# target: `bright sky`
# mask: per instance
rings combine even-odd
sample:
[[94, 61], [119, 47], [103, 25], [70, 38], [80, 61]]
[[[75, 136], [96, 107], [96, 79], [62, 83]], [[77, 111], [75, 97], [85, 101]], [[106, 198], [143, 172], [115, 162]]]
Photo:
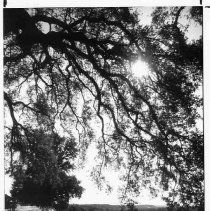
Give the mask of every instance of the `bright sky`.
[[[171, 1], [165, 0], [155, 0], [155, 4], [154, 5], [154, 0], [140, 0], [142, 1], [136, 0], [114, 0], [116, 1], [110, 0], [103, 1], [93, 0], [87, 0], [89, 1], [80, 0], [74, 1], [76, 0], [64, 0], [60, 1], [54, 0], [44, 0], [46, 1], [40, 0], [12, 0], [8, 0], [8, 7], [22, 8], [49, 7], [91, 7], [95, 6], [102, 7], [111, 7], [109, 6], [115, 7], [119, 7], [119, 6], [123, 7], [134, 6], [176, 6], [181, 5], [190, 6], [194, 5], [195, 6], [200, 6], [200, 0], [169, 0]], [[209, 5], [209, 0], [203, 0], [203, 5]]]
[[[86, 204], [119, 204], [120, 202], [118, 198], [119, 194], [118, 193], [118, 187], [120, 183], [119, 178], [118, 180], [119, 173], [112, 170], [107, 171], [106, 178], [110, 183], [113, 187], [113, 190], [108, 196], [105, 190], [103, 191], [98, 190], [96, 184], [91, 180], [90, 176], [90, 172], [93, 165], [95, 163], [94, 158], [95, 154], [93, 149], [90, 148], [88, 155], [88, 159], [85, 167], [75, 172], [76, 177], [81, 181], [81, 185], [86, 189], [81, 198], [82, 199], [74, 199], [70, 201], [71, 203]], [[150, 194], [146, 190], [142, 194], [137, 200], [140, 204], [161, 205], [165, 205], [165, 202], [159, 197], [152, 199]], [[137, 61], [133, 66], [132, 70], [137, 77], [141, 77], [143, 75], [147, 74], [147, 66], [143, 62]], [[143, 14], [142, 18], [139, 22], [145, 25], [151, 21], [150, 15], [152, 11], [152, 7], [142, 7], [141, 10]], [[198, 29], [189, 28], [189, 34], [190, 38], [198, 38], [201, 34], [201, 29], [197, 28]], [[9, 190], [11, 186], [12, 181], [7, 175], [5, 178], [5, 192], [9, 195]], [[140, 71], [138, 71], [141, 70], [141, 74]]]
[[[78, 180], [81, 180], [81, 185], [86, 189], [83, 194], [81, 198], [82, 199], [74, 199], [70, 201], [71, 203], [84, 204], [111, 204], [113, 205], [120, 204], [118, 187], [119, 188], [121, 183], [122, 183], [119, 179], [120, 173], [110, 168], [104, 173], [106, 180], [108, 183], [113, 189], [111, 193], [107, 193], [104, 186], [104, 189], [100, 191], [94, 181], [91, 179], [90, 174], [91, 170], [95, 163], [94, 157], [96, 156], [96, 151], [94, 147], [94, 145], [92, 145], [89, 149], [87, 155], [88, 160], [87, 161], [84, 168], [81, 169], [76, 172], [76, 177], [77, 175]], [[153, 199], [152, 199], [150, 194], [146, 191], [144, 191], [141, 196], [139, 196], [136, 200], [139, 204], [160, 205], [165, 205], [165, 203], [160, 197]]]

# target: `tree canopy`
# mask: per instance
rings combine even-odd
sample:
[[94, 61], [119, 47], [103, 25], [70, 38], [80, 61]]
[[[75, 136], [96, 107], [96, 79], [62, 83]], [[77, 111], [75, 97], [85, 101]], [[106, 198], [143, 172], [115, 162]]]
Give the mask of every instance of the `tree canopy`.
[[[169, 206], [203, 206], [204, 200], [204, 183], [203, 130], [197, 126], [197, 121], [201, 119], [202, 97], [198, 95], [197, 91], [202, 84], [203, 57], [202, 52], [202, 36], [199, 40], [189, 41], [185, 35], [186, 27], [179, 21], [184, 15], [193, 20], [198, 24], [202, 24], [202, 7], [175, 7], [167, 8], [157, 7], [152, 14], [152, 23], [148, 26], [139, 25], [139, 12], [133, 8], [72, 8], [4, 9], [4, 86], [5, 112], [12, 120], [5, 123], [6, 138], [5, 144], [12, 158], [16, 155], [16, 159], [11, 159], [11, 169], [17, 159], [27, 159], [29, 163], [36, 162], [29, 155], [35, 153], [35, 159], [39, 148], [43, 150], [44, 163], [54, 166], [53, 158], [45, 152], [45, 145], [51, 134], [62, 134], [66, 137], [73, 137], [78, 145], [79, 153], [84, 154], [89, 144], [95, 141], [98, 151], [98, 157], [101, 161], [98, 171], [109, 164], [114, 165], [118, 168], [125, 168], [126, 172], [122, 179], [125, 183], [124, 192], [125, 197], [131, 193], [139, 194], [142, 188], [148, 188], [155, 195], [157, 190], [161, 188], [169, 193], [165, 198]], [[149, 65], [150, 73], [148, 77], [138, 78], [131, 71], [132, 66], [139, 58]], [[37, 131], [42, 131], [41, 138], [32, 138]], [[34, 169], [34, 173], [43, 171], [40, 169]], [[36, 140], [43, 140], [40, 146]], [[59, 156], [62, 150], [55, 153]], [[67, 165], [65, 172], [71, 166]], [[66, 151], [71, 150], [71, 146]]]

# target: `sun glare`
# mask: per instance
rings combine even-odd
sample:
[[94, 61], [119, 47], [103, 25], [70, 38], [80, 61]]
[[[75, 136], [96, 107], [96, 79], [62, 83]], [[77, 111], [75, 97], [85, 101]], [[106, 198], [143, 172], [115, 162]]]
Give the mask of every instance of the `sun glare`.
[[144, 76], [147, 76], [149, 73], [149, 68], [147, 64], [143, 61], [142, 60], [138, 60], [132, 65], [131, 69], [133, 73], [136, 77], [140, 78]]

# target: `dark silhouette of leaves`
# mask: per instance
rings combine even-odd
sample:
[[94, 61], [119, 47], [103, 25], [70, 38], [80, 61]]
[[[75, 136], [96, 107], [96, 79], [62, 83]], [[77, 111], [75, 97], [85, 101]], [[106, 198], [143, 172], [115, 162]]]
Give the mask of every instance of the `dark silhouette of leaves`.
[[[203, 206], [204, 171], [203, 166], [203, 139], [202, 130], [197, 126], [197, 122], [201, 120], [202, 98], [197, 93], [202, 84], [203, 52], [202, 38], [195, 41], [189, 41], [185, 34], [185, 30], [179, 20], [185, 14], [192, 18], [200, 25], [202, 17], [201, 9], [197, 7], [181, 7], [161, 8], [157, 7], [152, 14], [152, 22], [150, 26], [140, 26], [138, 20], [138, 14], [131, 8], [72, 8], [4, 9], [4, 34], [5, 44], [4, 55], [5, 109], [13, 122], [6, 127], [7, 134], [6, 145], [12, 157], [19, 152], [22, 160], [28, 160], [30, 145], [37, 141], [30, 136], [37, 129], [43, 131], [43, 137], [47, 139], [58, 130], [72, 137], [79, 143], [80, 154], [84, 159], [86, 150], [92, 141], [96, 141], [99, 152], [98, 158], [102, 161], [97, 174], [101, 179], [101, 168], [111, 163], [119, 168], [126, 167], [127, 173], [121, 178], [125, 181], [124, 195], [134, 192], [139, 193], [141, 187], [149, 188], [155, 195], [154, 181], [170, 193], [166, 200], [170, 206], [177, 204], [184, 206]], [[56, 166], [49, 151], [45, 151], [45, 144], [35, 146], [34, 150], [41, 153], [38, 157], [49, 166], [49, 171], [58, 166], [65, 171], [72, 166], [63, 160], [64, 152], [70, 150], [73, 146], [67, 144], [57, 151]], [[131, 66], [139, 58], [148, 64], [150, 73], [148, 77], [140, 78], [135, 77], [131, 71]], [[43, 172], [42, 165], [32, 172]], [[13, 164], [10, 171], [14, 171]]]

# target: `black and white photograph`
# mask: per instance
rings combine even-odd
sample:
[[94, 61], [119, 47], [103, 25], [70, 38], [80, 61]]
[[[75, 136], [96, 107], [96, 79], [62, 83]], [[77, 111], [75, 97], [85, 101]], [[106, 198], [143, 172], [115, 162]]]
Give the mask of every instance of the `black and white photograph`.
[[56, 6], [13, 7], [8, 0], [3, 3], [3, 54], [2, 58], [3, 98], [3, 141], [4, 210], [10, 211], [204, 211], [205, 207], [204, 134], [204, 56], [204, 7], [201, 0], [195, 5], [158, 6], [154, 5], [126, 6], [70, 6], [66, 7]]

